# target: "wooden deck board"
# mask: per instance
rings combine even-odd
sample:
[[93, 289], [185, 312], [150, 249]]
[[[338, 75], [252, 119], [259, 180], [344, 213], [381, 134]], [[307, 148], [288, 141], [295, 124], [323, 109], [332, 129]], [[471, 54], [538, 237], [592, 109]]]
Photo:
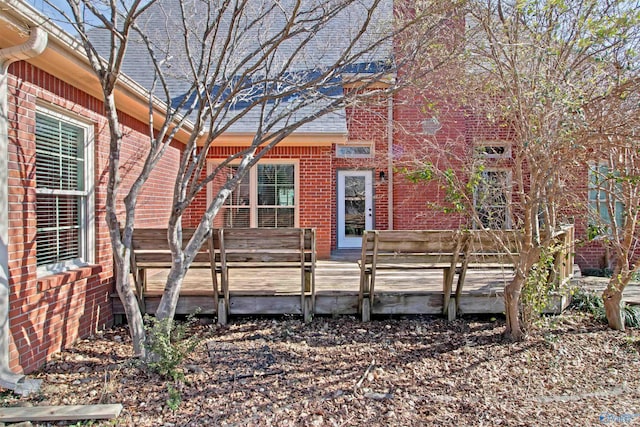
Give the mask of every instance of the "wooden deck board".
[[[280, 269], [236, 269], [230, 271], [230, 288], [232, 293], [254, 292], [258, 294], [277, 294], [300, 293], [299, 269]], [[408, 292], [417, 291], [442, 292], [442, 270], [414, 270], [408, 271], [380, 270], [376, 277], [376, 290], [382, 292]], [[356, 263], [350, 263], [331, 261], [319, 261], [316, 270], [316, 289], [318, 293], [333, 291], [349, 291], [358, 292], [359, 282], [359, 268]], [[467, 273], [464, 291], [470, 293], [483, 293], [492, 288], [502, 288], [507, 281], [511, 280], [512, 274], [510, 270], [494, 269], [474, 269]], [[206, 270], [190, 270], [185, 278], [181, 293], [195, 294], [199, 292], [212, 293], [211, 278]], [[167, 270], [150, 270], [147, 296], [160, 295], [164, 288]]]
[[121, 412], [123, 408], [121, 404], [96, 404], [94, 405], [51, 406], [15, 407], [0, 408], [0, 422], [17, 422], [30, 421], [34, 422], [53, 421], [101, 420], [105, 420], [117, 418]]

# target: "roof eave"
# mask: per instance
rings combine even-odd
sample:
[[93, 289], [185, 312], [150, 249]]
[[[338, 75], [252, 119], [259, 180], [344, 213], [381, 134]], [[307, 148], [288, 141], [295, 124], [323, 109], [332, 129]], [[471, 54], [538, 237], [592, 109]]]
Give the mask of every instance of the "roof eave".
[[[43, 54], [27, 61], [48, 73], [101, 100], [103, 96], [101, 86], [84, 52], [84, 48], [78, 40], [71, 36], [32, 6], [22, 1], [12, 0], [0, 0], [2, 26], [13, 31], [0, 31], [0, 47], [4, 47], [22, 43], [29, 33], [30, 27], [39, 26], [49, 33], [49, 42], [47, 48]], [[120, 78], [115, 92], [116, 102], [119, 110], [145, 123], [149, 123], [150, 118], [149, 105], [149, 93], [145, 88], [124, 74]], [[154, 97], [153, 102], [153, 117], [154, 123], [164, 123], [167, 104]], [[193, 128], [191, 123], [187, 122], [177, 136], [178, 141], [185, 142]]]
[[[291, 134], [278, 143], [279, 146], [330, 146], [336, 143], [343, 143], [347, 141], [347, 134], [343, 133], [323, 133], [302, 132]], [[251, 133], [225, 133], [215, 139], [212, 146], [248, 146], [252, 144], [255, 135]], [[268, 139], [265, 144], [269, 142]]]

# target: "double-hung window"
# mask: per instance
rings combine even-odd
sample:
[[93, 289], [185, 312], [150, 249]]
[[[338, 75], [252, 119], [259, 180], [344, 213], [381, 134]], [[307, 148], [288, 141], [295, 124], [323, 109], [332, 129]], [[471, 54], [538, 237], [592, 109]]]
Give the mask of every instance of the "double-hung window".
[[606, 163], [602, 162], [600, 163], [593, 163], [589, 165], [589, 221], [594, 231], [598, 230], [608, 233], [611, 231], [610, 227], [612, 226], [611, 213], [613, 213], [618, 227], [623, 227], [623, 221], [624, 205], [617, 195], [621, 190], [615, 173], [611, 171]]
[[475, 228], [498, 229], [507, 229], [511, 226], [509, 206], [511, 194], [510, 191], [510, 174], [507, 170], [491, 169], [480, 171], [478, 183], [474, 191], [474, 206], [476, 214]]
[[[229, 228], [250, 227], [274, 228], [283, 227], [295, 227], [297, 223], [298, 202], [297, 191], [297, 164], [290, 162], [265, 161], [251, 168], [228, 198], [215, 219], [215, 225]], [[237, 166], [229, 166], [226, 171], [227, 178], [232, 178], [237, 170]], [[214, 191], [218, 190], [214, 186]]]
[[93, 252], [93, 130], [90, 125], [52, 111], [38, 109], [36, 115], [35, 141], [36, 145], [36, 214], [37, 218], [36, 251], [38, 271], [40, 275], [57, 272], [92, 262]]

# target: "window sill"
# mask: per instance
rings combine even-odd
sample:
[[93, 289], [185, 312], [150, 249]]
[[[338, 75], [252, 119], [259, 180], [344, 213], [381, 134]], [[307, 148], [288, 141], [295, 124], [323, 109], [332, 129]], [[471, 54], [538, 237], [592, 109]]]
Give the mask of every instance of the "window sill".
[[86, 278], [93, 276], [103, 271], [103, 267], [100, 265], [89, 265], [57, 273], [53, 273], [47, 276], [41, 277], [37, 279], [37, 292], [43, 292]]

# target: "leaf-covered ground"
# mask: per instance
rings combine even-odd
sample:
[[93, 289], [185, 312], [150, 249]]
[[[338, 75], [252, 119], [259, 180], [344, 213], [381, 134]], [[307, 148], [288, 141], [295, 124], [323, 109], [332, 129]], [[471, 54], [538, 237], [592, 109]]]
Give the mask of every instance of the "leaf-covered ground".
[[640, 425], [640, 331], [614, 332], [585, 316], [576, 313], [546, 319], [546, 325], [519, 344], [502, 341], [503, 320], [468, 318], [449, 323], [441, 319], [425, 317], [381, 319], [365, 324], [352, 317], [318, 318], [306, 326], [297, 318], [234, 318], [228, 327], [200, 324], [196, 329], [202, 336], [202, 342], [184, 363], [185, 380], [173, 385], [183, 399], [178, 405], [175, 392], [170, 393], [165, 380], [132, 364], [126, 328], [104, 332], [78, 343], [74, 348], [59, 355], [34, 377], [44, 380], [41, 393], [24, 398], [5, 393], [0, 396], [2, 406], [122, 403], [125, 409], [117, 420], [90, 425], [159, 426], [390, 426], [452, 425], [457, 426]]

